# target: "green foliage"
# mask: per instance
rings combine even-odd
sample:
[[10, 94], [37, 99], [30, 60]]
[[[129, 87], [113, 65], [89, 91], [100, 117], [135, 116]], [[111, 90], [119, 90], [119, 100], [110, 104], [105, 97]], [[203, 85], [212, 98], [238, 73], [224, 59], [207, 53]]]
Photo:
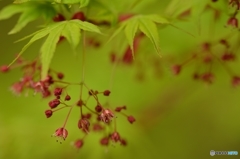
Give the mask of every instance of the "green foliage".
[[[78, 3], [80, 4], [80, 8], [86, 7], [88, 4], [90, 0], [43, 0], [42, 1], [43, 2], [61, 3], [62, 4], [74, 4]], [[18, 4], [22, 3], [31, 2], [41, 1], [42, 0], [39, 0], [15, 0], [14, 3]]]
[[[24, 46], [18, 56], [19, 57], [31, 44], [40, 39], [48, 36], [46, 40], [43, 44], [41, 48], [42, 72], [41, 76], [43, 80], [46, 76], [60, 36], [64, 36], [70, 44], [74, 52], [75, 51], [80, 41], [81, 34], [80, 30], [83, 30], [97, 33], [101, 33], [96, 25], [78, 20], [71, 20], [69, 21], [60, 22], [55, 24], [51, 24], [40, 30], [20, 40], [22, 40], [31, 37], [30, 41]], [[18, 13], [22, 13], [17, 23], [13, 29], [8, 34], [13, 34], [18, 32], [24, 28], [28, 23], [43, 16], [48, 24], [51, 20], [57, 13], [60, 7], [61, 12], [65, 6], [61, 7], [62, 4], [71, 4], [80, 3], [80, 7], [85, 7], [89, 4], [90, 0], [58, 0], [50, 1], [20, 0], [16, 0], [13, 4], [6, 7], [0, 12], [0, 20], [7, 19], [14, 15]], [[159, 39], [159, 35], [157, 27], [157, 24], [169, 24], [169, 21], [165, 18], [155, 14], [150, 15], [137, 15], [121, 23], [119, 28], [114, 32], [109, 41], [122, 31], [124, 30], [127, 41], [131, 48], [134, 57], [133, 42], [136, 34], [139, 30], [147, 36], [152, 42], [157, 53], [160, 54]], [[99, 15], [103, 17], [110, 14], [113, 15], [113, 21], [117, 22], [116, 13], [109, 5], [104, 2], [100, 1], [92, 1], [90, 8], [91, 7], [100, 9]], [[17, 58], [10, 64], [11, 66], [17, 59]], [[71, 9], [66, 11], [71, 13]], [[56, 1], [55, 5], [51, 4]]]
[[123, 22], [120, 26], [114, 33], [110, 38], [109, 42], [110, 41], [123, 30], [125, 31], [125, 35], [133, 53], [134, 53], [133, 45], [133, 41], [136, 33], [138, 29], [142, 32], [150, 39], [153, 44], [156, 51], [156, 52], [160, 54], [159, 40], [159, 36], [157, 28], [156, 23], [165, 24], [169, 24], [170, 22], [166, 19], [165, 18], [154, 14], [155, 15], [141, 15], [135, 16]]
[[17, 23], [14, 27], [9, 33], [10, 34], [14, 34], [18, 32], [24, 28], [28, 23], [37, 19], [40, 17], [43, 17], [46, 21], [50, 21], [55, 14], [56, 16], [56, 11], [54, 7], [54, 6], [49, 3], [46, 2], [44, 3], [30, 2], [32, 3], [26, 3], [18, 5], [14, 4], [8, 6], [1, 10], [0, 15], [0, 20], [7, 19], [14, 15], [14, 14], [21, 13], [22, 13]]
[[84, 22], [79, 20], [68, 20], [70, 21], [65, 21], [52, 24], [28, 36], [20, 40], [19, 41], [32, 37], [29, 42], [25, 45], [19, 54], [19, 55], [12, 63], [28, 48], [31, 44], [40, 39], [48, 35], [47, 39], [46, 39], [41, 48], [41, 53], [42, 69], [41, 78], [44, 79], [47, 75], [48, 70], [58, 42], [60, 36], [65, 36], [68, 41], [71, 45], [73, 49], [76, 49], [79, 43], [81, 34], [80, 35], [81, 30], [86, 31], [102, 34], [98, 27], [88, 22]]

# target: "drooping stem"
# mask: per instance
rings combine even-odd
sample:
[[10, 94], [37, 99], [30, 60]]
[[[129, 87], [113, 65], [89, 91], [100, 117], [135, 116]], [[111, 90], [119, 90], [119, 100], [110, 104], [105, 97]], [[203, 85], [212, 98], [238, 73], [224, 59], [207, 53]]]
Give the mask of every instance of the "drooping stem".
[[71, 106], [71, 107], [68, 113], [64, 123], [63, 126], [64, 129], [65, 127], [67, 122], [72, 110], [74, 106], [75, 105]]
[[116, 117], [114, 117], [114, 132], [118, 131], [117, 130], [117, 126]]
[[232, 76], [234, 75], [233, 71], [224, 63], [214, 54], [210, 52], [213, 57], [219, 62], [229, 75]]
[[53, 80], [53, 82], [64, 84], [71, 85], [81, 85], [81, 83], [73, 83], [59, 80]]
[[61, 109], [69, 107], [70, 106], [65, 106], [61, 107], [57, 109], [53, 110], [53, 112], [55, 112], [61, 110]]
[[[93, 93], [95, 92], [92, 92], [92, 95], [95, 99], [98, 104], [100, 104], [100, 103], [97, 96]], [[91, 91], [91, 89], [89, 89], [89, 88], [84, 82], [83, 85], [89, 90], [87, 91]]]
[[[80, 100], [82, 100], [83, 88], [83, 86], [85, 78], [85, 49], [86, 45], [85, 40], [85, 33], [82, 29], [82, 74], [80, 88]], [[83, 116], [82, 106], [80, 106], [80, 118], [84, 117]]]
[[112, 90], [113, 85], [113, 81], [115, 74], [115, 72], [118, 62], [119, 61], [115, 62], [112, 68], [111, 73], [109, 84], [109, 90]]
[[91, 109], [86, 105], [84, 105], [88, 110], [94, 114], [98, 115], [98, 113], [97, 113]]
[[86, 32], [82, 31], [82, 83], [84, 83], [85, 77], [85, 52], [86, 54], [85, 49], [86, 45], [85, 38], [85, 33]]

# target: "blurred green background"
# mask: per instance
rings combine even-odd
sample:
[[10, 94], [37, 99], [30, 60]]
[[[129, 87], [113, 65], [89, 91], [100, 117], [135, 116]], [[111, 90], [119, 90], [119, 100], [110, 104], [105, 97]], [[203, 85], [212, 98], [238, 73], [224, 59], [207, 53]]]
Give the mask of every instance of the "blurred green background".
[[[229, 151], [234, 150], [240, 152], [240, 124], [239, 120], [240, 108], [240, 88], [233, 88], [227, 75], [222, 68], [216, 68], [217, 76], [216, 80], [211, 86], [191, 79], [191, 68], [184, 70], [179, 77], [173, 76], [170, 70], [170, 64], [164, 61], [164, 57], [171, 58], [175, 56], [181, 61], [187, 56], [186, 50], [197, 45], [199, 41], [209, 38], [208, 29], [198, 37], [194, 38], [181, 31], [170, 27], [160, 29], [161, 45], [163, 52], [163, 58], [159, 59], [148, 40], [143, 41], [148, 44], [141, 47], [142, 51], [138, 58], [133, 66], [119, 65], [115, 71], [112, 93], [109, 100], [112, 107], [123, 105], [128, 107], [127, 113], [136, 116], [137, 123], [130, 125], [124, 117], [118, 115], [118, 129], [121, 135], [127, 139], [128, 145], [124, 147], [118, 145], [111, 145], [107, 148], [98, 145], [101, 134], [90, 133], [86, 139], [84, 147], [78, 152], [71, 147], [71, 142], [84, 135], [77, 128], [78, 111], [74, 109], [67, 125], [69, 136], [63, 144], [56, 143], [51, 136], [57, 128], [61, 126], [68, 111], [60, 111], [47, 120], [43, 112], [48, 108], [48, 99], [43, 99], [38, 95], [34, 96], [31, 91], [27, 95], [15, 96], [9, 90], [12, 83], [19, 80], [21, 76], [20, 70], [15, 70], [5, 74], [0, 73], [0, 159], [27, 159], [34, 158], [38, 159], [49, 158], [65, 159], [70, 158], [109, 159], [144, 159], [148, 158], [167, 159], [203, 159], [212, 158], [209, 154], [210, 150], [221, 151]], [[109, 60], [110, 47], [106, 45], [98, 49], [91, 48], [87, 50], [86, 71], [86, 82], [92, 89], [103, 90], [108, 88], [112, 67]], [[26, 41], [18, 43], [13, 43], [18, 39], [33, 32], [41, 22], [33, 22], [17, 35], [11, 35], [7, 34], [16, 22], [18, 15], [8, 20], [0, 21], [0, 30], [1, 52], [0, 65], [8, 64], [20, 50]], [[65, 41], [58, 48], [51, 67], [66, 74], [66, 81], [78, 82], [81, 78], [81, 57], [73, 55]], [[29, 59], [34, 58], [38, 53], [41, 40], [28, 49], [23, 56]], [[197, 35], [196, 26], [191, 23], [176, 21], [176, 25]], [[226, 14], [218, 23], [217, 30], [219, 34], [224, 31], [224, 23], [227, 18]], [[161, 69], [156, 74], [151, 60], [160, 61]], [[240, 71], [239, 59], [232, 65], [236, 73]], [[70, 88], [70, 93], [74, 97], [78, 97], [78, 89]], [[239, 158], [239, 156], [213, 156], [220, 159], [231, 158]], [[2, 0], [0, 4], [1, 9], [10, 1]], [[139, 76], [144, 77], [143, 80], [136, 80]], [[209, 17], [206, 12], [205, 18]]]

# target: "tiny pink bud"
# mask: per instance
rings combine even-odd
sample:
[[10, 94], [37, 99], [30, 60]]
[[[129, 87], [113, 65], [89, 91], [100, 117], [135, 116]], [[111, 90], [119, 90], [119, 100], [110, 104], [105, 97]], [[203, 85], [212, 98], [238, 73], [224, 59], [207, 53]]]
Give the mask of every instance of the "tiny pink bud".
[[104, 96], [109, 96], [111, 92], [108, 90], [106, 90], [103, 92]]
[[92, 115], [89, 113], [85, 114], [84, 115], [83, 113], [82, 118], [90, 119]]
[[209, 51], [211, 47], [211, 44], [208, 42], [206, 42], [202, 44], [202, 47], [203, 51]]
[[[68, 134], [68, 132], [65, 128], [61, 127], [62, 128], [58, 128], [52, 136], [55, 137], [59, 138], [58, 139], [57, 139], [57, 143], [59, 141], [61, 143], [63, 143], [61, 141], [64, 140], [67, 138]], [[60, 139], [60, 141], [58, 140], [59, 139]]]
[[111, 110], [107, 109], [103, 109], [102, 112], [99, 117], [101, 120], [102, 121], [106, 123], [109, 123], [112, 119], [114, 116], [114, 115]]
[[85, 16], [83, 12], [78, 12], [74, 14], [72, 18], [73, 19], [77, 19], [83, 21], [87, 20], [86, 19]]
[[55, 96], [60, 96], [62, 93], [62, 88], [55, 88], [54, 93]]
[[214, 79], [214, 75], [212, 73], [208, 72], [206, 74], [205, 72], [202, 76], [202, 80], [210, 84], [212, 83]]
[[225, 47], [229, 47], [229, 45], [227, 41], [223, 39], [221, 39], [220, 42], [221, 44], [227, 46]]
[[233, 17], [229, 18], [229, 19], [227, 23], [228, 25], [233, 27], [238, 28], [238, 19], [234, 17]]
[[102, 110], [102, 106], [101, 105], [97, 105], [95, 108], [96, 112], [101, 112]]
[[53, 112], [52, 110], [46, 110], [45, 113], [46, 117], [48, 118], [52, 116]]
[[127, 145], [127, 141], [123, 139], [120, 140], [121, 144], [121, 145], [126, 146]]
[[101, 139], [100, 142], [101, 145], [106, 146], [109, 144], [109, 138], [107, 137], [105, 137]]
[[64, 74], [59, 72], [60, 73], [57, 73], [58, 80], [59, 79], [63, 79], [64, 78]]
[[82, 139], [79, 139], [74, 142], [74, 147], [78, 149], [80, 149], [84, 144], [84, 143]]
[[48, 103], [51, 109], [53, 109], [57, 107], [60, 103], [61, 102], [57, 99], [55, 99], [53, 100]]
[[81, 106], [80, 107], [84, 104], [82, 100], [81, 99], [77, 102], [77, 106]]
[[70, 95], [66, 95], [65, 97], [65, 101], [67, 101], [71, 100], [71, 99]]
[[234, 61], [236, 57], [233, 53], [224, 53], [221, 58], [223, 61]]
[[58, 22], [66, 20], [65, 19], [65, 17], [61, 14], [57, 14], [53, 19], [53, 21]]
[[4, 73], [9, 71], [9, 67], [7, 65], [3, 65], [2, 67], [1, 65], [1, 72], [3, 72]]
[[116, 107], [115, 110], [116, 112], [120, 112], [122, 109], [126, 110], [126, 106], [121, 106], [123, 107]]
[[135, 122], [137, 120], [132, 116], [128, 116], [127, 118], [128, 120], [131, 124]]
[[93, 126], [93, 131], [100, 131], [104, 129], [104, 127], [98, 123], [95, 123]]
[[182, 66], [180, 65], [173, 65], [172, 67], [172, 71], [174, 75], [178, 75], [181, 71]]
[[232, 79], [232, 85], [235, 86], [239, 86], [240, 84], [240, 76], [234, 76]]
[[88, 120], [85, 118], [81, 119], [78, 121], [78, 128], [83, 130], [84, 132], [88, 133], [90, 124]]
[[119, 133], [115, 131], [111, 136], [111, 139], [115, 142], [116, 142], [120, 141], [120, 137]]

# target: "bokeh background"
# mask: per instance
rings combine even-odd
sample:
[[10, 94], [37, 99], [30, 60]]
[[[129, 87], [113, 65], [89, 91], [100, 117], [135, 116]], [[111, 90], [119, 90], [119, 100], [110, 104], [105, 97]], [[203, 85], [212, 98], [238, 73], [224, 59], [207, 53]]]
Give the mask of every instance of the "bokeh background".
[[[41, 99], [40, 95], [34, 96], [32, 92], [27, 93], [20, 96], [13, 95], [9, 89], [12, 83], [18, 80], [21, 76], [21, 71], [16, 69], [6, 74], [0, 73], [0, 159], [27, 159], [34, 158], [38, 159], [49, 158], [65, 159], [69, 158], [104, 159], [143, 159], [147, 158], [168, 159], [203, 159], [212, 158], [209, 154], [210, 150], [221, 151], [229, 151], [234, 150], [240, 152], [240, 124], [239, 120], [240, 108], [240, 88], [232, 88], [230, 78], [219, 65], [216, 69], [216, 79], [212, 85], [208, 85], [195, 81], [190, 77], [193, 70], [191, 63], [179, 76], [173, 76], [170, 68], [171, 64], [167, 61], [179, 62], [188, 56], [188, 50], [194, 49], [200, 41], [209, 40], [213, 37], [209, 33], [209, 26], [214, 25], [216, 38], [226, 31], [234, 31], [225, 27], [227, 15], [222, 15], [221, 19], [215, 24], [209, 23], [210, 13], [204, 13], [200, 26], [195, 25], [190, 21], [176, 21], [175, 25], [188, 31], [195, 35], [195, 38], [177, 29], [170, 27], [164, 27], [160, 30], [161, 46], [163, 53], [163, 59], [158, 57], [148, 39], [144, 39], [145, 45], [139, 47], [140, 52], [134, 64], [129, 66], [124, 64], [117, 66], [114, 75], [112, 93], [109, 100], [113, 107], [125, 104], [128, 108], [127, 113], [135, 116], [137, 121], [131, 126], [123, 116], [118, 116], [118, 131], [128, 140], [128, 145], [124, 147], [113, 144], [106, 148], [99, 145], [100, 134], [90, 133], [86, 139], [84, 147], [78, 152], [71, 146], [71, 142], [84, 135], [77, 128], [78, 111], [74, 109], [67, 125], [69, 135], [66, 141], [62, 144], [57, 143], [51, 135], [64, 121], [67, 111], [60, 111], [47, 120], [43, 112], [48, 108], [48, 99]], [[104, 90], [109, 86], [112, 66], [109, 60], [109, 54], [112, 48], [107, 45], [99, 48], [89, 48], [86, 63], [86, 82], [92, 89]], [[0, 42], [1, 50], [0, 65], [8, 64], [20, 50], [26, 42], [13, 43], [18, 39], [36, 30], [41, 21], [32, 22], [18, 34], [12, 35], [7, 34], [17, 21], [18, 15], [8, 20], [0, 21]], [[68, 44], [64, 41], [57, 50], [51, 68], [64, 72], [68, 81], [77, 82], [81, 79], [81, 56], [72, 53]], [[23, 57], [30, 59], [38, 56], [41, 40], [27, 50]], [[161, 10], [166, 6], [165, 2], [159, 2], [159, 7], [147, 2], [148, 7]], [[234, 71], [240, 74], [238, 58], [231, 66]], [[79, 95], [78, 89], [73, 88], [69, 90], [73, 97]], [[219, 159], [232, 158], [239, 158], [239, 156], [214, 156]], [[12, 2], [1, 0], [0, 9]], [[198, 26], [202, 28], [201, 35], [198, 31]], [[156, 71], [154, 62], [159, 65]]]

